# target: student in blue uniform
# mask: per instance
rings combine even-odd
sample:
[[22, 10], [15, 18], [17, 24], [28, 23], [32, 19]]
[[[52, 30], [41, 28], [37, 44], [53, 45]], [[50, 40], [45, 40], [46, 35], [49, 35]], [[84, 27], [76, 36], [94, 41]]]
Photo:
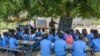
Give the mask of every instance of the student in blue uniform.
[[43, 39], [40, 43], [41, 52], [41, 56], [51, 56], [51, 47], [52, 49], [51, 40], [50, 42], [47, 38], [48, 36], [49, 35], [45, 34], [43, 35]]
[[9, 42], [10, 48], [15, 49], [19, 48], [18, 47], [18, 42], [16, 38], [15, 37], [15, 32], [12, 32], [10, 37]]
[[[15, 31], [13, 31], [15, 30], [11, 31], [10, 39], [9, 40], [9, 46], [10, 48], [15, 50], [19, 49], [18, 44], [18, 42], [15, 35]], [[15, 51], [11, 51], [14, 56], [20, 56], [22, 54], [19, 54], [19, 53]]]
[[22, 35], [23, 33], [21, 29], [19, 28], [17, 28], [16, 38], [19, 40], [22, 40]]
[[97, 56], [100, 56], [100, 35], [99, 35], [97, 30], [94, 30], [94, 38], [91, 43], [91, 45], [93, 49], [94, 52], [97, 53], [99, 52], [99, 55]]
[[94, 39], [94, 36], [93, 31], [95, 30], [91, 29], [90, 31], [90, 35], [89, 33], [88, 38], [90, 42]]
[[36, 35], [37, 37], [42, 35], [41, 29], [39, 27], [38, 30], [36, 33]]
[[9, 44], [9, 39], [8, 34], [9, 33], [5, 32], [3, 34], [3, 42], [2, 40], [3, 44], [3, 47], [7, 48]]
[[48, 36], [48, 40], [50, 40], [52, 42], [56, 41], [55, 40], [55, 38], [53, 37], [55, 37], [53, 32], [51, 31], [50, 31]]
[[42, 28], [42, 34], [45, 34], [45, 28]]
[[27, 27], [25, 30], [24, 28], [24, 33], [22, 35], [22, 39], [25, 40], [30, 40], [30, 38], [29, 29]]
[[34, 40], [35, 36], [36, 37], [35, 31], [36, 30], [32, 29], [31, 30], [30, 40]]
[[67, 54], [66, 50], [68, 47], [67, 43], [63, 40], [63, 34], [60, 32], [58, 36], [59, 36], [59, 40], [56, 40], [54, 44], [54, 49], [56, 56], [66, 56], [66, 52]]
[[79, 30], [75, 30], [77, 31], [74, 33], [74, 37], [75, 41], [79, 40], [80, 31]]
[[87, 45], [86, 44], [83, 40], [82, 42], [83, 38], [83, 35], [81, 33], [79, 36], [79, 40], [75, 41], [74, 42], [72, 46], [72, 51], [73, 49], [72, 56], [86, 56]]
[[0, 33], [0, 47], [2, 47], [2, 38]]

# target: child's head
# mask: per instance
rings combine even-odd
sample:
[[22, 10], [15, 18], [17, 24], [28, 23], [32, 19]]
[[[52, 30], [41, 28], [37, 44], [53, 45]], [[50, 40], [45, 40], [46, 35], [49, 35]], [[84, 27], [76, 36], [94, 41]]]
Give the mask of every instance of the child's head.
[[59, 32], [58, 35], [61, 40], [63, 37], [63, 33], [61, 32]]
[[82, 33], [86, 38], [87, 34], [87, 30], [86, 29], [82, 29]]
[[15, 37], [15, 30], [13, 28], [10, 34], [11, 37]]
[[80, 32], [77, 28], [76, 33], [76, 34], [80, 35]]
[[92, 29], [91, 28], [90, 33], [93, 33], [94, 30]]
[[79, 40], [83, 40], [84, 36], [85, 35], [81, 34], [79, 36]]
[[35, 32], [35, 30], [33, 29], [31, 29], [31, 34], [34, 34]]
[[72, 34], [74, 31], [73, 29], [70, 30]]
[[22, 30], [19, 28], [15, 29], [19, 32]]
[[66, 29], [66, 33], [69, 34], [70, 34], [70, 30], [68, 29]]
[[7, 34], [9, 33], [5, 32], [4, 31], [3, 36], [7, 36], [6, 37], [9, 35]]
[[27, 28], [25, 28], [24, 31], [25, 34], [29, 34], [29, 29]]
[[94, 37], [95, 38], [99, 38], [100, 37], [98, 31], [99, 30], [95, 30], [93, 31]]
[[45, 32], [45, 28], [42, 28], [42, 32]]
[[41, 28], [38, 28], [38, 32], [41, 32]]
[[37, 28], [33, 28], [35, 31], [36, 33], [37, 29]]

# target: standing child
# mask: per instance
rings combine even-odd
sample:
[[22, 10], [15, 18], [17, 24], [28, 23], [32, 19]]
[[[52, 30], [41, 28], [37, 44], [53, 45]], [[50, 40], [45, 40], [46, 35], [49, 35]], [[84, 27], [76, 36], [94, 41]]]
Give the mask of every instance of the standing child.
[[87, 46], [85, 42], [81, 40], [83, 40], [83, 35], [81, 35], [83, 34], [79, 35], [79, 40], [75, 41], [72, 46], [73, 52], [72, 51], [72, 56], [86, 56], [86, 52]]
[[52, 47], [51, 42], [48, 40], [47, 39], [48, 35], [46, 34], [44, 34], [43, 37], [43, 39], [40, 43], [41, 52], [41, 56], [51, 56], [51, 50], [50, 50]]
[[66, 56], [66, 50], [68, 47], [67, 43], [63, 40], [63, 34], [60, 32], [58, 35], [59, 39], [55, 41], [54, 45], [54, 49], [56, 56]]

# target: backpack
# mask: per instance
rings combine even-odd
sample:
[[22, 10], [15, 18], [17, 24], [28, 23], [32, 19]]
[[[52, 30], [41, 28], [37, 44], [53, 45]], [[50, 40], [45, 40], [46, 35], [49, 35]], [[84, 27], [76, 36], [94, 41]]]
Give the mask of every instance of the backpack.
[[72, 35], [68, 34], [67, 36], [66, 34], [66, 42], [70, 45], [72, 45], [74, 40]]

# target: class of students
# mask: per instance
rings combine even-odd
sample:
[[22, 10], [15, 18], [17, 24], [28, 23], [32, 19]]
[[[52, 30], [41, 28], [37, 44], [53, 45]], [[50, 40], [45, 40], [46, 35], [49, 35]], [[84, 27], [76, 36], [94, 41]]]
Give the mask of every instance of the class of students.
[[38, 29], [34, 28], [30, 27], [32, 28], [26, 28], [22, 30], [18, 28], [16, 30], [12, 29], [9, 29], [8, 32], [4, 32], [2, 37], [0, 33], [0, 47], [4, 47], [5, 48], [10, 47], [12, 49], [17, 49], [19, 48], [18, 41], [19, 40], [31, 41], [35, 41], [34, 39], [38, 37], [42, 37], [41, 41], [39, 43], [41, 44], [39, 44], [41, 56], [52, 56], [52, 53], [56, 55], [54, 56], [66, 56], [69, 52], [73, 55], [71, 56], [88, 56], [87, 54], [88, 46], [92, 49], [93, 53], [91, 54], [94, 56], [100, 56], [100, 44], [99, 46], [100, 40], [100, 33], [99, 35], [98, 30], [94, 29], [91, 29], [89, 34], [88, 34], [86, 29], [82, 29], [82, 33], [81, 34], [79, 30], [67, 29], [65, 31], [61, 31], [59, 28], [58, 30], [54, 32], [51, 30], [48, 31], [50, 32], [46, 32], [44, 28], [43, 29], [39, 28]]
[[69, 48], [71, 48], [70, 52], [72, 55], [73, 56], [88, 56], [87, 51], [87, 49], [88, 51], [90, 46], [91, 50], [92, 48], [91, 53], [92, 51], [91, 56], [100, 56], [100, 44], [99, 46], [100, 42], [100, 33], [99, 35], [98, 30], [92, 29], [90, 30], [90, 34], [88, 34], [86, 29], [82, 29], [82, 33], [79, 32], [79, 30], [67, 29], [65, 30], [67, 31], [63, 31], [57, 30], [57, 33], [53, 34], [51, 31], [47, 34], [46, 34], [45, 38], [44, 36], [42, 41], [41, 42], [41, 46], [40, 44], [41, 50], [41, 55], [44, 56], [53, 56], [51, 54], [53, 50], [55, 55], [56, 56], [66, 56], [69, 51]]

